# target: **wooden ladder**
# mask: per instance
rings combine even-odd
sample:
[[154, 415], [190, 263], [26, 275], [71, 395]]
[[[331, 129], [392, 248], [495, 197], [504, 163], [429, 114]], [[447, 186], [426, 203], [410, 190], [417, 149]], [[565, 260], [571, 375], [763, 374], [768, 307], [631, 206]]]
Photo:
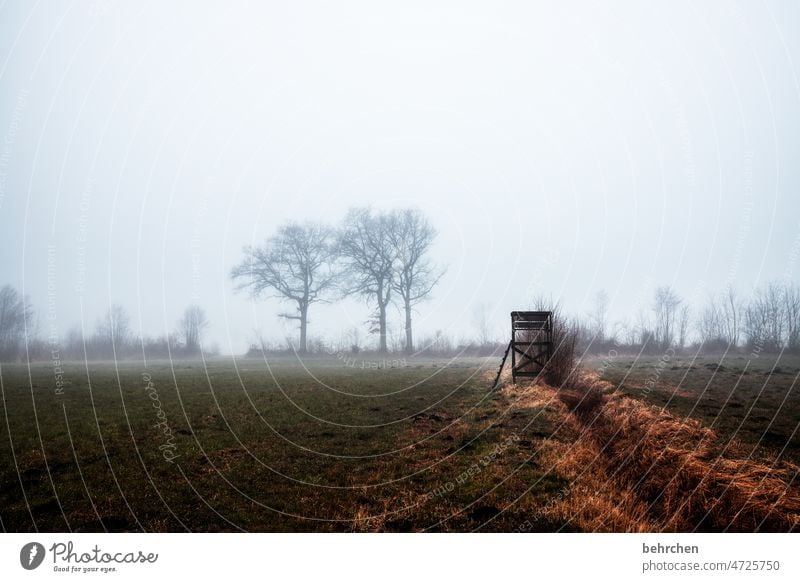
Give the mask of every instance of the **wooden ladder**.
[[513, 343], [514, 342], [509, 342], [504, 354], [499, 368], [494, 382], [491, 389], [494, 390], [498, 383], [504, 366]]

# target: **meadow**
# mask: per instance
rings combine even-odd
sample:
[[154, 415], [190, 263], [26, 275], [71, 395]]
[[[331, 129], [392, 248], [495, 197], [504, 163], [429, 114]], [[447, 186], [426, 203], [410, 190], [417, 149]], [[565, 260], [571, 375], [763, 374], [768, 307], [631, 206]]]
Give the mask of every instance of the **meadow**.
[[800, 374], [800, 357], [794, 355], [756, 354], [720, 356], [650, 356], [634, 358], [594, 359], [584, 363], [602, 372], [602, 377], [610, 382], [624, 394], [657, 407], [663, 407], [680, 418], [695, 418], [727, 439], [751, 446], [754, 456], [767, 453], [800, 462], [800, 435], [797, 428], [800, 423], [800, 386], [797, 379]]
[[763, 357], [757, 364], [717, 358], [661, 360], [622, 358], [584, 362], [601, 391], [590, 408], [575, 405], [575, 387], [559, 389], [540, 384], [510, 385], [507, 376], [499, 389], [490, 390], [499, 358], [412, 358], [396, 361], [285, 356], [273, 358], [218, 358], [208, 361], [67, 363], [58, 380], [51, 364], [3, 365], [0, 371], [3, 404], [0, 455], [0, 524], [5, 531], [652, 531], [656, 529], [722, 530], [719, 520], [669, 521], [643, 485], [630, 484], [589, 431], [586, 410], [622, 404], [637, 418], [697, 419], [698, 427], [719, 431], [719, 438], [735, 437], [738, 456], [747, 447], [747, 461], [769, 459], [787, 486], [774, 507], [781, 519], [764, 514], [733, 529], [746, 529], [759, 522], [766, 531], [791, 529], [799, 496], [791, 472], [796, 470], [800, 400], [795, 387], [800, 361], [783, 358], [773, 370]]

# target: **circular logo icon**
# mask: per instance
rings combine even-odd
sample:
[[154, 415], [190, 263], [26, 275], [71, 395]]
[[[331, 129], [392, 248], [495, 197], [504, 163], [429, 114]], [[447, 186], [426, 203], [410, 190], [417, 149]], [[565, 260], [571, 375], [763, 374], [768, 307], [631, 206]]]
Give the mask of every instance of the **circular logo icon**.
[[37, 542], [30, 542], [23, 546], [20, 552], [20, 562], [23, 568], [27, 570], [32, 570], [40, 566], [44, 559], [45, 555], [45, 549], [43, 545]]

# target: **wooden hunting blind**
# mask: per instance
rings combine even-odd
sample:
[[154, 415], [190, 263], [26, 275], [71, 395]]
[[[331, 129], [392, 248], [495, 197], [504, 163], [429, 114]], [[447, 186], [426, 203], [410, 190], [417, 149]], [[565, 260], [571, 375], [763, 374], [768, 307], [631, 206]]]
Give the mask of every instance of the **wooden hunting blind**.
[[515, 384], [518, 377], [537, 377], [553, 354], [553, 328], [551, 311], [512, 311], [511, 316], [511, 340], [506, 349], [492, 387], [493, 390], [498, 384], [509, 353], [512, 355], [512, 375]]
[[511, 316], [512, 335], [510, 345], [512, 357], [512, 377], [515, 384], [517, 377], [534, 377], [539, 374], [552, 354], [553, 350], [552, 333], [552, 311], [512, 311]]

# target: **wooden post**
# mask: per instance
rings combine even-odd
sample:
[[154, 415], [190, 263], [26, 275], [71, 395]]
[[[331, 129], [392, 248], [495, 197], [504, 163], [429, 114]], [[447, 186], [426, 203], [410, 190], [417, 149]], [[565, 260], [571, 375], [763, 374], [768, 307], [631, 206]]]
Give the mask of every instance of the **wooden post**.
[[516, 349], [515, 345], [516, 341], [516, 334], [514, 325], [514, 312], [512, 312], [511, 315], [512, 324], [511, 329], [511, 341], [512, 363], [512, 381], [515, 385], [517, 378]]

